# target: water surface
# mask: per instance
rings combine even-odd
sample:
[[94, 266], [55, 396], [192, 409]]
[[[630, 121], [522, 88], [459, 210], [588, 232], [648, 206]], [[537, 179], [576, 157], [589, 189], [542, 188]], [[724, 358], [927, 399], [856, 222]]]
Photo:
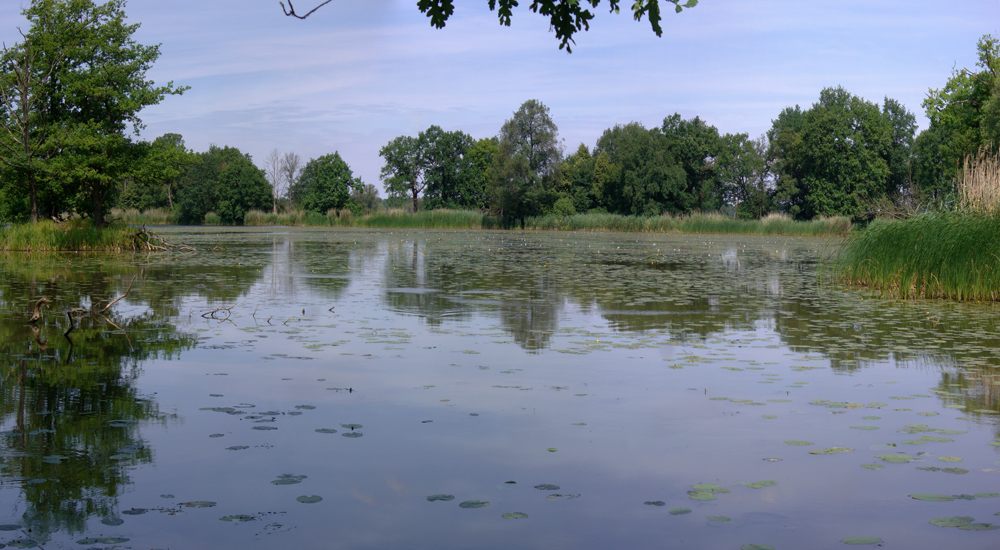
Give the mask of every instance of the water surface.
[[[0, 543], [55, 548], [481, 548], [738, 547], [755, 544], [781, 548], [841, 548], [848, 537], [874, 537], [898, 548], [997, 548], [1000, 532], [987, 530], [1000, 512], [998, 309], [993, 305], [927, 301], [901, 302], [830, 284], [823, 275], [836, 242], [800, 238], [497, 232], [170, 228], [161, 234], [199, 248], [199, 252], [144, 255], [7, 255], [0, 266], [0, 324], [3, 367], [0, 509]], [[26, 324], [33, 303], [44, 295], [53, 305], [36, 328]], [[955, 517], [964, 527], [941, 527], [930, 520]], [[128, 296], [105, 310], [104, 305], [124, 293], [135, 277]]]

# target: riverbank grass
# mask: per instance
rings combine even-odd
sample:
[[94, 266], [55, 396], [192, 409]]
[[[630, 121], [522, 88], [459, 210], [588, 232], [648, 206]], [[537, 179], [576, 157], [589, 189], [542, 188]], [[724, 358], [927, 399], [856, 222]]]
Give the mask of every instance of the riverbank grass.
[[1000, 212], [987, 213], [966, 211], [929, 213], [903, 220], [877, 220], [848, 239], [835, 260], [835, 268], [840, 279], [849, 284], [866, 286], [905, 298], [922, 297], [930, 298], [944, 297], [962, 300], [1000, 300]]
[[133, 249], [133, 236], [135, 231], [125, 226], [114, 225], [96, 229], [90, 220], [74, 219], [58, 224], [50, 220], [43, 220], [33, 224], [16, 224], [0, 228], [0, 251], [121, 251]]

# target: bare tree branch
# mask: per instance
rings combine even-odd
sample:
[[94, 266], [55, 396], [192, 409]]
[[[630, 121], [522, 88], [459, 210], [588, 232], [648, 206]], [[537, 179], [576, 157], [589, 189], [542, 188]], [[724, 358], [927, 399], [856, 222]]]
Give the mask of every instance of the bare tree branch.
[[296, 13], [291, 1], [292, 0], [288, 0], [288, 9], [285, 8], [284, 2], [279, 1], [286, 16], [290, 16], [295, 17], [299, 19], [305, 19], [320, 8], [327, 4], [333, 0], [326, 0], [305, 14], [303, 15], [299, 15]]

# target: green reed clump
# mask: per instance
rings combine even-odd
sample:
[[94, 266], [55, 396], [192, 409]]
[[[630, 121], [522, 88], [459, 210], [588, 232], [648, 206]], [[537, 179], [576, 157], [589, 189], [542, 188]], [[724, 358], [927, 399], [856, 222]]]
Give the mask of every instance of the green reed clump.
[[111, 209], [109, 219], [129, 225], [171, 225], [176, 223], [176, 219], [173, 211], [165, 208], [155, 208], [142, 211], [135, 209]]
[[840, 279], [850, 284], [864, 285], [905, 297], [944, 297], [962, 300], [996, 300], [1000, 298], [1000, 212], [987, 213], [965, 212], [933, 212], [902, 220], [876, 220], [865, 229], [852, 235], [838, 254], [835, 263], [836, 272]]
[[782, 214], [773, 214], [760, 220], [737, 220], [715, 213], [695, 213], [676, 217], [666, 214], [658, 216], [630, 216], [602, 213], [590, 213], [561, 217], [551, 216], [527, 217], [523, 228], [539, 230], [574, 230], [640, 232], [666, 232], [744, 234], [823, 236], [844, 236], [853, 228], [850, 220], [843, 217], [826, 218], [807, 222], [796, 221]]
[[84, 220], [77, 218], [58, 224], [50, 220], [43, 220], [33, 224], [17, 224], [0, 228], [0, 251], [120, 251], [133, 249], [132, 236], [135, 231], [123, 225], [116, 224], [96, 229], [90, 220]]
[[394, 209], [361, 217], [357, 217], [352, 220], [352, 225], [360, 227], [403, 228], [454, 229], [478, 229], [483, 227], [483, 216], [480, 212], [474, 211], [441, 209], [420, 211], [412, 214], [400, 209]]

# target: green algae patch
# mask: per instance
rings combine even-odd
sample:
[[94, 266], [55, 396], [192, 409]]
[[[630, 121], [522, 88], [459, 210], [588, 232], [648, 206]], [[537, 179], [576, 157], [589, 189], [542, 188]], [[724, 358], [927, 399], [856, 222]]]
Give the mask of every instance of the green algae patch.
[[460, 502], [459, 507], [465, 509], [483, 508], [489, 505], [489, 501], [472, 500], [468, 501]]

